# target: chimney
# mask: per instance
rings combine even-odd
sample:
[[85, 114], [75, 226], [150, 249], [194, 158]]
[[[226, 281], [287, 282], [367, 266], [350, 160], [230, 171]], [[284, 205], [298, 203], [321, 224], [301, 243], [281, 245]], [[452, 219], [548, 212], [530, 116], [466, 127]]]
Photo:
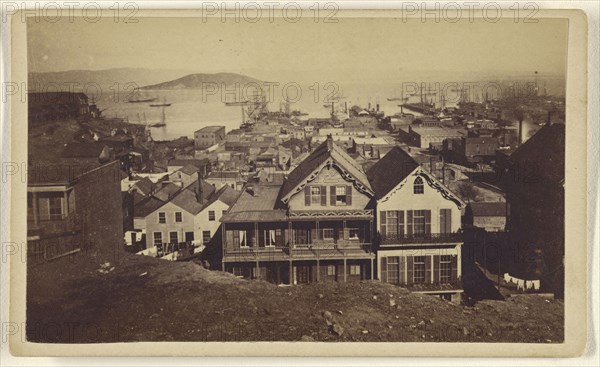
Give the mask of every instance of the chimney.
[[552, 111], [548, 111], [547, 118], [547, 125], [551, 125], [552, 123]]
[[331, 151], [333, 148], [333, 141], [332, 136], [333, 135], [329, 134], [327, 136], [327, 147], [328, 151]]
[[203, 191], [201, 181], [199, 178], [197, 181], [197, 185], [195, 188], [196, 200], [198, 203], [202, 203], [203, 199]]
[[376, 103], [376, 112], [379, 112], [380, 108], [379, 102], [377, 105]]
[[368, 106], [368, 111], [371, 111], [371, 104], [369, 101]]

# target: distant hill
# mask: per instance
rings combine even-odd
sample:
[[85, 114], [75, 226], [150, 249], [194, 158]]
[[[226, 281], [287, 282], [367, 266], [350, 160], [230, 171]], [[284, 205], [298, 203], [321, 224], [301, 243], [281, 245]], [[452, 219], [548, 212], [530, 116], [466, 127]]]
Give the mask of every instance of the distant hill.
[[203, 84], [211, 83], [230, 85], [238, 84], [243, 86], [252, 83], [257, 83], [258, 85], [262, 85], [262, 81], [243, 75], [234, 73], [217, 73], [213, 74], [198, 73], [194, 74], [190, 74], [177, 79], [161, 83], [150, 85], [146, 85], [140, 89], [153, 90], [163, 90], [186, 89], [201, 89]]
[[156, 69], [132, 68], [113, 68], [115, 69], [93, 70], [74, 70], [55, 72], [46, 72], [40, 73], [32, 72], [28, 74], [28, 82], [30, 90], [43, 91], [54, 91], [58, 88], [63, 91], [69, 91], [72, 84], [74, 91], [78, 92], [83, 91], [96, 96], [98, 86], [101, 90], [100, 99], [110, 98], [117, 90], [130, 92], [135, 88], [168, 80], [180, 77], [189, 73], [189, 71]]

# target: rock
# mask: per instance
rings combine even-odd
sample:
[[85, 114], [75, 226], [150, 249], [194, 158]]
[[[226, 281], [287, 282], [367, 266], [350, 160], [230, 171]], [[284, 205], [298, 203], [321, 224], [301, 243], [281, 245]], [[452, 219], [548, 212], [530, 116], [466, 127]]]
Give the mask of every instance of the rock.
[[392, 307], [396, 306], [396, 301], [393, 299], [389, 299], [389, 303], [390, 307]]
[[318, 298], [321, 299], [325, 298], [324, 297], [324, 295], [322, 294], [318, 294]]
[[463, 335], [467, 336], [468, 334], [469, 336], [469, 331], [467, 327], [463, 327]]
[[326, 320], [326, 322], [327, 326], [331, 326], [333, 324], [330, 320]]
[[303, 335], [300, 339], [300, 341], [308, 342], [312, 342], [316, 340], [311, 336], [305, 335]]
[[396, 317], [394, 318], [399, 319], [399, 316], [397, 315], [394, 316]]
[[373, 300], [377, 300], [378, 299], [376, 295], [374, 295], [373, 298]]
[[411, 323], [410, 328], [415, 329], [417, 328], [417, 325], [412, 324]]
[[344, 328], [338, 324], [334, 324], [332, 328], [332, 331], [339, 336], [341, 336], [344, 332]]
[[391, 329], [393, 328], [392, 325], [387, 325], [388, 328]]
[[368, 334], [370, 332], [367, 330], [362, 330], [363, 335], [364, 334]]
[[343, 315], [343, 312], [340, 310], [335, 311], [340, 315]]
[[424, 327], [426, 323], [424, 322], [426, 321], [420, 321], [417, 325], [422, 328], [423, 327]]
[[433, 319], [429, 319], [429, 323], [432, 324], [434, 324], [434, 320]]
[[329, 311], [324, 311], [322, 315], [323, 315], [323, 317], [327, 320], [331, 320], [333, 317], [332, 313]]

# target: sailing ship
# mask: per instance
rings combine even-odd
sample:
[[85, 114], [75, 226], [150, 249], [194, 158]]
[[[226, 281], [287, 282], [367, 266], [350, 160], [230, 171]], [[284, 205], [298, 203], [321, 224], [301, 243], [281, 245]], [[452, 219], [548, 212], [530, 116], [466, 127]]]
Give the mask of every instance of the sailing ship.
[[162, 103], [156, 103], [150, 104], [150, 107], [166, 107], [171, 106], [172, 103], [168, 103], [166, 99], [166, 97], [164, 97]]
[[[139, 103], [152, 102], [157, 100], [157, 97], [155, 97], [145, 96], [140, 93], [138, 96], [134, 90], [134, 96], [133, 94], [132, 98], [128, 99], [128, 103]], [[137, 88], [136, 91], [138, 91]]]
[[163, 106], [161, 117], [161, 121], [158, 123], [150, 124], [149, 127], [162, 127], [166, 126], [165, 120], [166, 122], [165, 114], [165, 110]]

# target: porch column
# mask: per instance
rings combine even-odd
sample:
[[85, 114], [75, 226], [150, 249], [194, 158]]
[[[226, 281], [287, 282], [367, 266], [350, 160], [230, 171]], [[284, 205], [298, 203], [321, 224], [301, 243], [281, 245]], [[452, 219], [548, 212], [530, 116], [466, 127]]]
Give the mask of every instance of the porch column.
[[260, 273], [259, 261], [257, 258], [256, 263], [256, 279], [260, 279], [261, 278]]
[[373, 222], [372, 218], [369, 222], [369, 243], [371, 243], [371, 247], [370, 248], [372, 252], [373, 242]]
[[374, 260], [375, 259], [371, 258], [371, 266], [370, 270], [371, 274], [371, 280], [374, 280]]
[[317, 257], [316, 261], [317, 265], [316, 274], [316, 282], [319, 282], [320, 276], [320, 263], [318, 255], [318, 251], [317, 253]]
[[254, 245], [257, 250], [259, 246], [258, 226], [258, 222], [255, 222], [254, 225]]
[[343, 262], [344, 266], [344, 282], [347, 282], [347, 261], [345, 257], [344, 258]]
[[289, 285], [293, 285], [293, 268], [292, 261], [290, 258], [289, 265]]
[[33, 209], [34, 223], [37, 225], [39, 222], [39, 214], [38, 201], [38, 197], [37, 192], [32, 192], [32, 199]]

